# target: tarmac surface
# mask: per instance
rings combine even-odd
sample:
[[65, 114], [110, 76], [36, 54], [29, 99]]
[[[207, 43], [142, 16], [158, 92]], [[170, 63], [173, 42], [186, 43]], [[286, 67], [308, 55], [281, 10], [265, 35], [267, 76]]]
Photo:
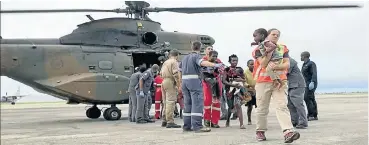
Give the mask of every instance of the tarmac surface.
[[[225, 128], [225, 121], [220, 121], [221, 128], [215, 129], [208, 133], [183, 133], [181, 129], [168, 129], [160, 127], [161, 121], [154, 123], [139, 125], [128, 121], [127, 116], [128, 105], [122, 105], [118, 107], [122, 109], [122, 119], [118, 121], [105, 121], [102, 116], [98, 119], [88, 119], [85, 115], [85, 105], [70, 105], [54, 103], [55, 104], [29, 104], [1, 105], [1, 145], [109, 145], [215, 145], [272, 145], [283, 144], [283, 135], [274, 112], [274, 105], [272, 104], [269, 116], [269, 129], [266, 134], [267, 141], [259, 142], [255, 140], [255, 118], [253, 113], [253, 125], [246, 125], [246, 130], [240, 130], [238, 120], [231, 120], [231, 128]], [[327, 97], [320, 97], [317, 99], [319, 115], [319, 120], [309, 122], [309, 129], [298, 130], [301, 134], [301, 138], [291, 144], [312, 145], [368, 145], [368, 100], [367, 95], [358, 96], [353, 94], [353, 96]], [[243, 107], [245, 121], [246, 119], [246, 108]], [[176, 119], [176, 123], [183, 124], [182, 120]]]

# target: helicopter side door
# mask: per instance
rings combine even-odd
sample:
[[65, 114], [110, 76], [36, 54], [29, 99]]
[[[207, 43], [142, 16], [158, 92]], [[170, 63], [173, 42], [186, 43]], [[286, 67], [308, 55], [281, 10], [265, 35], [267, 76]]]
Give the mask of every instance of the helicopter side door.
[[116, 49], [112, 47], [90, 46], [81, 46], [83, 54], [84, 61], [88, 68], [90, 73], [94, 73], [94, 77], [82, 82], [85, 83], [84, 87], [88, 86], [92, 90], [94, 90], [93, 93], [87, 94], [85, 95], [94, 100], [100, 100], [106, 102], [115, 102], [123, 100], [119, 95], [121, 88], [117, 87], [120, 81], [119, 82], [120, 75], [115, 73], [115, 67], [120, 65], [114, 63], [117, 56]]
[[126, 91], [128, 91], [129, 79], [132, 74], [134, 70], [133, 63], [131, 59], [131, 54], [123, 53], [125, 52], [120, 52], [118, 51], [115, 56], [113, 60], [115, 65], [114, 73], [117, 77], [116, 84], [116, 86], [119, 91], [117, 95], [117, 96], [123, 100], [128, 100], [129, 93]]

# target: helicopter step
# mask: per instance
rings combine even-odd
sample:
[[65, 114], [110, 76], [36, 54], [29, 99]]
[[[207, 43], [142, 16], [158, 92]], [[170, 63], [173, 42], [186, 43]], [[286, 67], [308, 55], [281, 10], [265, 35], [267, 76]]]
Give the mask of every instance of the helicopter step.
[[[115, 104], [113, 105], [111, 105], [111, 107], [104, 110], [103, 113], [103, 117], [107, 120], [111, 121], [118, 120], [120, 119], [122, 114], [121, 115], [121, 110], [117, 108]], [[101, 112], [103, 112], [96, 106], [98, 105], [95, 105], [86, 110], [86, 115], [88, 118], [95, 119], [99, 118], [101, 116]]]

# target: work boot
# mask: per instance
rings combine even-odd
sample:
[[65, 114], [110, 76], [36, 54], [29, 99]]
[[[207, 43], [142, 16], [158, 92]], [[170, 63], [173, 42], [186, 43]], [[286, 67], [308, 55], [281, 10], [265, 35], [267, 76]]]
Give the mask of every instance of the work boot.
[[219, 128], [221, 127], [217, 124], [211, 124], [211, 127], [214, 128]]
[[318, 117], [308, 117], [308, 121], [311, 121], [318, 120]]
[[148, 122], [144, 120], [143, 120], [139, 120], [135, 123], [139, 124], [143, 124]]
[[206, 120], [204, 122], [205, 127], [210, 127], [210, 121]]
[[190, 132], [194, 130], [190, 129], [183, 128], [183, 132]]
[[298, 129], [306, 129], [307, 127], [308, 126], [300, 125], [299, 125], [294, 126]]
[[266, 140], [265, 133], [266, 132], [261, 131], [257, 131], [256, 134], [256, 139], [259, 141], [265, 141]]
[[166, 126], [166, 128], [181, 128], [181, 125], [178, 125], [174, 123], [168, 123]]
[[288, 132], [288, 133], [284, 135], [285, 140], [284, 143], [291, 143], [295, 140], [299, 139], [300, 138], [300, 134], [299, 133], [295, 131], [290, 131], [292, 132]]
[[144, 120], [148, 123], [154, 123], [156, 121], [149, 119]]
[[163, 120], [161, 127], [166, 127], [167, 126], [167, 122], [164, 122]]
[[200, 129], [195, 131], [195, 133], [197, 133], [210, 132], [211, 130], [211, 129], [207, 127], [204, 127], [200, 128]]

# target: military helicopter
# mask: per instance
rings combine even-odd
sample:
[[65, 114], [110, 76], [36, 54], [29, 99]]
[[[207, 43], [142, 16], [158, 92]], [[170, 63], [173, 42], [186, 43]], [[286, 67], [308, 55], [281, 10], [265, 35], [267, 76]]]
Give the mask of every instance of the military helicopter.
[[125, 1], [127, 7], [110, 10], [90, 9], [33, 10], [1, 10], [0, 14], [31, 13], [90, 12], [105, 12], [124, 13], [127, 17], [106, 18], [97, 20], [93, 19], [90, 15], [87, 15], [90, 21], [79, 25], [73, 32], [59, 38], [41, 39], [1, 39], [1, 75], [6, 76], [29, 86], [40, 92], [65, 100], [67, 100], [67, 104], [92, 104], [93, 106], [86, 111], [86, 117], [94, 119], [99, 118], [102, 112], [96, 105], [112, 105], [103, 112], [103, 117], [107, 120], [119, 120], [121, 117], [121, 110], [116, 107], [116, 104], [124, 104], [128, 102], [128, 89], [129, 77], [133, 72], [135, 67], [143, 63], [148, 65], [155, 64], [159, 64], [158, 57], [165, 55], [166, 52], [174, 48], [180, 51], [181, 56], [185, 55], [191, 52], [190, 47], [192, 41], [199, 41], [205, 45], [213, 45], [216, 41], [210, 36], [206, 35], [164, 31], [161, 27], [161, 24], [152, 20], [148, 17], [149, 12], [173, 12], [190, 14], [247, 11], [280, 10], [315, 9], [332, 8], [348, 8], [361, 7], [357, 5], [301, 5], [279, 6], [248, 6], [226, 7], [209, 7], [151, 8], [149, 3], [142, 1]]

